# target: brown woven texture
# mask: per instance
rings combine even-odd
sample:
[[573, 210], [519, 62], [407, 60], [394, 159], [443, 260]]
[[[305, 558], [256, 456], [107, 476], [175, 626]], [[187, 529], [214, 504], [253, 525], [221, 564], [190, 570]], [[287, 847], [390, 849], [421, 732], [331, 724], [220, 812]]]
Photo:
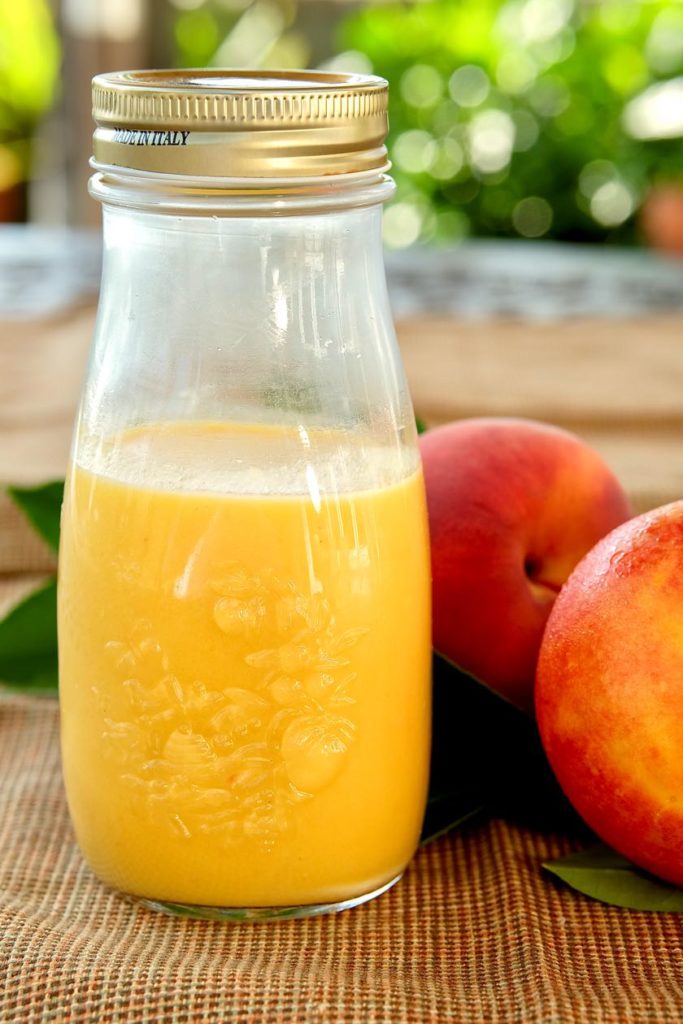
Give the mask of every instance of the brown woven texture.
[[679, 1023], [683, 1017], [683, 924], [677, 915], [633, 913], [604, 907], [558, 887], [540, 874], [541, 859], [567, 851], [569, 843], [497, 821], [447, 837], [421, 850], [398, 887], [371, 904], [327, 918], [266, 924], [226, 924], [170, 919], [146, 910], [101, 886], [83, 863], [71, 832], [61, 784], [58, 751], [58, 713], [54, 702], [9, 697], [0, 703], [0, 1022], [134, 1023], [239, 1022], [246, 1024], [396, 1024], [424, 1022], [551, 1024]]

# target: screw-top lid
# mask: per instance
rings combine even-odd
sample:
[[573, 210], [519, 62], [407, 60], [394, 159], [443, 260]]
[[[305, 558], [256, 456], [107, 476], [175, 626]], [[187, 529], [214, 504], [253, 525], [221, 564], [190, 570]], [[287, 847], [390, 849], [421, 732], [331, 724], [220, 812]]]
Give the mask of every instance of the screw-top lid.
[[385, 169], [388, 165], [384, 141], [387, 130], [387, 82], [380, 77], [312, 71], [257, 71], [204, 69], [128, 71], [100, 75], [93, 78], [94, 164], [98, 169], [117, 168], [203, 178], [299, 178], [349, 174]]

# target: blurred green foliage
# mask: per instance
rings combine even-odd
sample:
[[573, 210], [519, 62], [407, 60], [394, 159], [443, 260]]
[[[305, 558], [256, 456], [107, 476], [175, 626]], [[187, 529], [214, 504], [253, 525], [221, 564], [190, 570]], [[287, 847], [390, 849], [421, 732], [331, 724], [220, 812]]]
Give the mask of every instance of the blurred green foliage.
[[169, 0], [172, 11], [172, 31], [175, 49], [175, 64], [182, 67], [199, 67], [207, 65], [233, 67], [299, 67], [308, 65], [311, 51], [310, 40], [298, 24], [299, 18], [306, 5], [298, 0], [203, 0]]
[[0, 4], [0, 188], [11, 186], [26, 177], [30, 161], [31, 141], [37, 124], [41, 116], [53, 102], [60, 60], [60, 45], [47, 0], [3, 0]]
[[[374, 71], [390, 80], [390, 149], [398, 190], [384, 217], [386, 244], [399, 248], [417, 241], [449, 241], [468, 235], [629, 242], [637, 241], [637, 210], [653, 183], [683, 179], [683, 0], [411, 0], [328, 5], [321, 24], [318, 0], [167, 0], [173, 10], [172, 29], [178, 65], [302, 67], [330, 47], [328, 31], [336, 20], [336, 51], [321, 65], [339, 70]], [[639, 131], [627, 131], [631, 107], [642, 100], [648, 103], [638, 113]], [[657, 138], [657, 118], [680, 124], [667, 138]], [[650, 92], [668, 81], [675, 90], [651, 104]]]
[[365, 55], [372, 70], [390, 80], [390, 148], [399, 192], [385, 219], [387, 244], [399, 247], [418, 240], [448, 240], [463, 235], [546, 237], [562, 239], [634, 241], [636, 237], [635, 213], [647, 189], [655, 180], [683, 178], [683, 143], [680, 138], [654, 141], [630, 137], [622, 119], [628, 101], [653, 83], [673, 78], [683, 70], [683, 4], [678, 0], [424, 0], [420, 2], [371, 5], [349, 15], [339, 28], [340, 50]]

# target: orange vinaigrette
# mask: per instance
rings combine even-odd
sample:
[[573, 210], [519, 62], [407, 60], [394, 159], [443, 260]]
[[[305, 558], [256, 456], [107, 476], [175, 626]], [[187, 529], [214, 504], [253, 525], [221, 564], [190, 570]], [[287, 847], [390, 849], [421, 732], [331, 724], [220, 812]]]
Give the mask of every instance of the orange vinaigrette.
[[154, 900], [227, 907], [291, 906], [342, 901], [377, 890], [400, 875], [416, 847], [424, 810], [428, 772], [430, 635], [429, 555], [422, 477], [415, 454], [406, 455], [403, 475], [396, 472], [396, 451], [343, 448], [334, 435], [307, 435], [308, 455], [289, 429], [198, 423], [139, 428], [112, 439], [107, 454], [72, 465], [66, 490], [60, 568], [60, 667], [64, 771], [70, 809], [81, 848], [96, 874], [116, 888]]

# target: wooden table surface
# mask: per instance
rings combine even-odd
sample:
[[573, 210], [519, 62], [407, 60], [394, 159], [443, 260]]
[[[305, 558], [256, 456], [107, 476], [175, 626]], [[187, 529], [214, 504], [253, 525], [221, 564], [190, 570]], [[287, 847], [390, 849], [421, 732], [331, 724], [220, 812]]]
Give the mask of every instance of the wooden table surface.
[[[518, 415], [542, 419], [576, 431], [603, 454], [631, 494], [637, 511], [683, 496], [683, 313], [624, 320], [609, 318], [565, 320], [547, 323], [499, 320], [459, 321], [453, 318], [423, 316], [399, 321], [397, 328], [416, 411], [431, 426], [461, 416]], [[86, 304], [49, 319], [0, 321], [0, 481], [30, 483], [64, 474], [72, 423], [94, 320], [94, 304]]]
[[[543, 322], [499, 319], [471, 321], [425, 316], [401, 319], [396, 327], [417, 414], [431, 427], [458, 417], [489, 415], [524, 416], [544, 420], [574, 430], [602, 454], [629, 492], [636, 513], [683, 496], [683, 313], [628, 319], [582, 318]], [[0, 483], [31, 484], [64, 476], [73, 421], [94, 322], [95, 304], [91, 301], [44, 319], [0, 319]], [[50, 553], [29, 531], [7, 497], [0, 492], [0, 575], [43, 571], [53, 563]]]

